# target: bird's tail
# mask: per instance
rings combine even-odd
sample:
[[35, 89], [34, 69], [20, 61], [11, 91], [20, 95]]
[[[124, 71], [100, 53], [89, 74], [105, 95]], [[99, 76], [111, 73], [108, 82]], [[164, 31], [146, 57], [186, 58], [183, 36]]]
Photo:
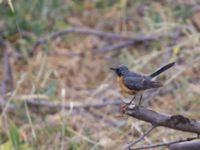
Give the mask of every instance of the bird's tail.
[[148, 76], [152, 78], [153, 78], [157, 76], [163, 72], [174, 66], [175, 62], [171, 62], [173, 63], [170, 63], [160, 68], [153, 73]]
[[159, 82], [155, 81], [151, 81], [149, 86], [151, 87], [149, 88], [158, 88], [163, 86], [163, 84]]
[[158, 88], [163, 86], [163, 84], [157, 81], [153, 81], [149, 80], [148, 81], [144, 83], [143, 88], [145, 89]]

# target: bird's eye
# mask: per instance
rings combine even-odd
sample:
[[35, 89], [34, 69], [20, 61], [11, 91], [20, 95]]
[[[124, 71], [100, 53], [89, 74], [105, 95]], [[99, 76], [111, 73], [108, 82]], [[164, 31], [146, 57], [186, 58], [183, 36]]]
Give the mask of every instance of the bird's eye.
[[120, 69], [116, 69], [116, 72], [119, 73], [120, 73]]
[[121, 70], [120, 69], [116, 69], [116, 73], [120, 76], [121, 74]]

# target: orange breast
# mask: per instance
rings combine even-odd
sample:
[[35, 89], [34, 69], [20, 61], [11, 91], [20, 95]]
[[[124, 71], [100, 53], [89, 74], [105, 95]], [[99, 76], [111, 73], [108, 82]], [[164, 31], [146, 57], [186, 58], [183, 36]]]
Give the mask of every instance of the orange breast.
[[122, 77], [117, 77], [118, 88], [119, 87], [120, 88], [120, 92], [124, 95], [129, 94], [130, 95], [134, 95], [138, 93], [137, 91], [133, 90], [130, 89], [125, 86], [123, 81], [123, 77], [121, 76]]

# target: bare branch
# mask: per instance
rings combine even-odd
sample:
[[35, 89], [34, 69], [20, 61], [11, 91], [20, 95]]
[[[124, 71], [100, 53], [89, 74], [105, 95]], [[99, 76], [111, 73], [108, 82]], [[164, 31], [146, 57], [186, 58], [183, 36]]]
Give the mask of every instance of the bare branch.
[[138, 119], [141, 120], [151, 123], [153, 125], [158, 126], [162, 126], [170, 128], [177, 130], [181, 130], [182, 131], [195, 133], [200, 134], [200, 121], [194, 120], [195, 119], [190, 119], [181, 115], [176, 115], [162, 114], [148, 109], [143, 107], [131, 108], [129, 107], [126, 113], [128, 115]]
[[153, 126], [143, 134], [136, 140], [127, 145], [124, 149], [125, 150], [132, 148], [130, 147], [136, 144], [142, 140], [144, 139], [144, 137], [148, 135], [148, 133], [149, 135], [151, 131], [157, 127], [155, 126]]
[[48, 36], [43, 38], [39, 38], [34, 44], [33, 49], [34, 49], [38, 46], [42, 44], [44, 44], [50, 39], [55, 39], [55, 38], [63, 36], [70, 33], [77, 33], [87, 35], [93, 35], [105, 38], [113, 39], [114, 40], [127, 40], [131, 38], [126, 36], [125, 36], [115, 33], [111, 32], [107, 32], [99, 31], [94, 29], [86, 28], [72, 28], [74, 27], [66, 29], [60, 31], [54, 32], [49, 35]]
[[[47, 96], [37, 95], [28, 95], [26, 96], [21, 97], [17, 98], [21, 101], [26, 102], [29, 107], [33, 107], [30, 109], [34, 110], [35, 107], [37, 112], [39, 110], [49, 112], [54, 112], [59, 111], [62, 107], [62, 110], [64, 106], [64, 109], [71, 109], [73, 106], [73, 109], [86, 109], [94, 107], [95, 108], [99, 108], [104, 107], [108, 105], [120, 105], [124, 103], [119, 99], [109, 100], [102, 103], [97, 103], [93, 104], [89, 103], [89, 104], [84, 103], [86, 104], [79, 103], [81, 104], [75, 104], [65, 103], [63, 104], [62, 102], [58, 101], [49, 101]], [[144, 97], [147, 97], [144, 99], [148, 99], [155, 96], [156, 95], [162, 95], [170, 93], [175, 91], [176, 89], [172, 86], [168, 86], [168, 88], [158, 91], [157, 91], [152, 94], [148, 94]], [[2, 99], [3, 101], [1, 102], [1, 96], [0, 99], [0, 110], [5, 107], [5, 101], [7, 99]], [[12, 111], [16, 111], [18, 109], [13, 105], [15, 104], [9, 104], [11, 109], [10, 108], [11, 113]], [[44, 109], [45, 107], [45, 111]], [[148, 98], [147, 96], [148, 95]], [[18, 102], [19, 104], [19, 101]]]
[[190, 141], [197, 139], [199, 139], [199, 137], [195, 136], [197, 137], [193, 137], [185, 139], [181, 139], [167, 142], [160, 143], [151, 145], [146, 145], [141, 147], [130, 149], [132, 150], [136, 150], [147, 149], [160, 147], [165, 146], [169, 146], [174, 144], [183, 142]]
[[[161, 38], [162, 37], [177, 38], [181, 33], [181, 32], [180, 28], [177, 27], [169, 31], [156, 33], [146, 34], [142, 34], [135, 36], [128, 36], [126, 33], [126, 35], [110, 32], [105, 32], [93, 29], [87, 28], [79, 28], [74, 27], [70, 28], [55, 32], [52, 33], [46, 37], [42, 38], [40, 38], [35, 42], [33, 46], [32, 51], [38, 46], [42, 44], [44, 44], [48, 42], [48, 40], [51, 40], [65, 35], [71, 33], [75, 33], [87, 35], [93, 35], [109, 39], [116, 40], [124, 40], [129, 42], [132, 44], [140, 42], [156, 40]], [[115, 49], [115, 46], [114, 46], [109, 49]], [[127, 44], [128, 47], [131, 44]], [[116, 46], [117, 48], [120, 46]]]
[[199, 150], [200, 146], [200, 140], [196, 140], [192, 141], [180, 142], [169, 145], [169, 149], [172, 150]]
[[52, 112], [57, 111], [58, 111], [64, 108], [65, 109], [81, 109], [98, 108], [105, 107], [109, 105], [120, 105], [124, 103], [120, 100], [107, 101], [102, 103], [88, 104], [78, 104], [68, 103], [54, 102], [50, 102], [46, 100], [38, 100], [30, 99], [28, 100], [23, 101], [26, 102], [28, 106], [35, 107], [36, 107], [38, 111], [38, 109], [42, 109], [44, 111], [43, 107], [44, 108], [48, 109], [47, 110], [48, 112], [48, 110]]
[[137, 41], [131, 40], [127, 40], [129, 41], [126, 41], [119, 43], [109, 46], [106, 46], [101, 48], [93, 49], [92, 51], [96, 53], [100, 52], [103, 53], [101, 52], [106, 52], [118, 49], [121, 49], [132, 45]]
[[9, 56], [6, 43], [4, 43], [2, 47], [3, 51], [3, 79], [1, 83], [1, 87], [0, 94], [3, 96], [9, 91], [13, 89], [13, 84], [12, 71], [10, 62], [9, 57]]

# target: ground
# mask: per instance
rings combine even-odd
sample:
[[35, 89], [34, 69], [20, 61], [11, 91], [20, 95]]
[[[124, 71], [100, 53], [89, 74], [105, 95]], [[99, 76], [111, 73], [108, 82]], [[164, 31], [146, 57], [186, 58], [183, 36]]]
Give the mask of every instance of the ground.
[[[0, 33], [1, 51], [0, 77], [1, 81], [1, 102], [5, 102], [5, 105], [1, 104], [1, 108], [0, 149], [5, 150], [13, 148], [46, 150], [45, 149], [93, 150], [108, 149], [122, 149], [128, 143], [136, 139], [149, 128], [149, 124], [120, 113], [120, 105], [131, 97], [124, 97], [120, 94], [116, 84], [115, 74], [108, 68], [121, 64], [126, 64], [132, 70], [148, 74], [165, 64], [172, 61], [176, 62], [176, 66], [156, 79], [164, 83], [163, 87], [156, 90], [150, 90], [145, 93], [143, 105], [160, 113], [179, 114], [195, 119], [199, 119], [200, 98], [200, 70], [199, 15], [199, 9], [197, 1], [159, 1], [155, 0], [151, 1], [99, 0], [50, 1], [42, 1], [38, 0], [32, 1], [21, 0], [19, 1], [11, 1], [14, 7], [13, 13], [8, 1], [0, 2], [0, 27]], [[156, 129], [140, 143], [136, 146], [172, 140], [191, 136], [191, 134], [160, 127]], [[68, 29], [69, 33], [56, 36], [51, 36], [60, 31]], [[128, 45], [127, 41], [134, 39], [140, 39]], [[119, 39], [113, 38], [114, 34], [119, 35]], [[105, 33], [113, 33], [109, 38]], [[93, 31], [100, 31], [103, 35], [98, 34]], [[73, 32], [78, 28], [79, 32]], [[124, 43], [124, 47], [118, 46]], [[86, 32], [81, 32], [84, 28]]]

